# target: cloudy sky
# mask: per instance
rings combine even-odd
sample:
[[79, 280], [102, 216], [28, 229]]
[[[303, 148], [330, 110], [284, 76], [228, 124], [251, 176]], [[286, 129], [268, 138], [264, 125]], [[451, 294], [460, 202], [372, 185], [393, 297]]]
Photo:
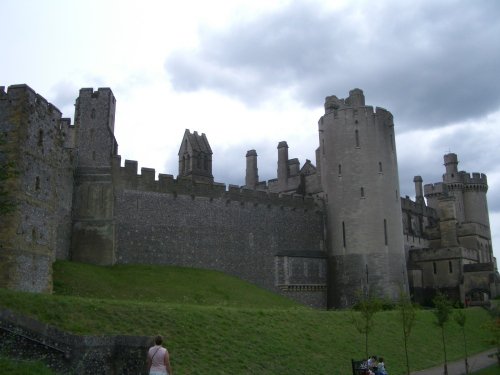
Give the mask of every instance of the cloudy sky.
[[177, 153], [185, 129], [206, 133], [213, 150], [213, 168], [216, 181], [244, 185], [245, 151], [256, 148], [259, 158], [259, 178], [265, 180], [276, 177], [277, 145], [282, 139], [288, 141], [290, 158], [309, 159], [315, 164], [314, 151], [318, 147], [317, 121], [322, 114], [325, 95], [346, 97], [351, 88], [363, 88], [367, 104], [386, 108], [394, 114], [402, 195], [414, 196], [413, 175], [421, 175], [425, 183], [439, 182], [444, 169], [442, 156], [449, 151], [459, 154], [459, 170], [487, 173], [489, 186], [488, 199], [495, 252], [500, 260], [500, 168], [497, 162], [500, 145], [500, 2], [496, 0], [458, 1], [450, 0], [394, 1], [279, 1], [261, 0], [195, 1], [131, 1], [1, 0], [2, 28], [0, 35], [0, 86], [26, 83], [60, 109], [66, 117], [73, 117], [74, 103], [80, 87], [111, 87], [117, 100], [115, 131], [122, 159], [138, 160], [140, 167], [153, 167], [158, 172], [177, 175]]

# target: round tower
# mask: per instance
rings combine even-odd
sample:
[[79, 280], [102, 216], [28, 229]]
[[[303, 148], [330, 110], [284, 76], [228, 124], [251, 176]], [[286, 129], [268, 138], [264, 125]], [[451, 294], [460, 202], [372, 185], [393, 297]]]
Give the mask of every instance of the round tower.
[[257, 160], [257, 152], [253, 149], [247, 151], [246, 158], [246, 171], [245, 186], [251, 189], [255, 189], [259, 181], [258, 173]]
[[369, 293], [394, 299], [398, 297], [400, 288], [407, 288], [406, 267], [396, 151], [395, 147], [393, 117], [389, 111], [364, 105], [364, 96], [360, 89], [350, 91], [350, 98], [340, 99], [334, 96], [325, 98], [325, 114], [319, 121], [320, 154], [322, 170], [321, 181], [325, 197], [328, 217], [327, 230], [330, 271], [329, 308], [340, 308], [352, 306], [356, 301], [360, 293]]
[[458, 172], [458, 156], [454, 153], [449, 153], [444, 155], [444, 165], [446, 169], [446, 173], [443, 176], [443, 182], [446, 184], [448, 196], [455, 196], [455, 202], [456, 218], [459, 224], [466, 221], [465, 216], [465, 212], [463, 190], [463, 172]]

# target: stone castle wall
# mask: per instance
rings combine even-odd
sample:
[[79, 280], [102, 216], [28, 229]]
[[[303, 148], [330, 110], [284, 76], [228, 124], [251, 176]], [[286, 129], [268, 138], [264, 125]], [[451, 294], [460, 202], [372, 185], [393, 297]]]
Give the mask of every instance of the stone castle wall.
[[[155, 170], [145, 168], [137, 175], [137, 162], [125, 161], [125, 168], [115, 165], [113, 175], [115, 187], [115, 205], [114, 210], [116, 230], [115, 254], [117, 263], [140, 263], [174, 265], [218, 270], [239, 277], [262, 287], [282, 294], [314, 307], [325, 307], [326, 275], [326, 259], [318, 257], [318, 253], [324, 254], [323, 227], [323, 210], [313, 199], [242, 189], [230, 185], [228, 192], [223, 184], [198, 184], [164, 175], [155, 181]], [[284, 280], [278, 280], [277, 275], [283, 266], [278, 260], [291, 254], [295, 261], [293, 268], [286, 269], [287, 279], [301, 286], [292, 293]], [[302, 256], [294, 257], [299, 251]]]

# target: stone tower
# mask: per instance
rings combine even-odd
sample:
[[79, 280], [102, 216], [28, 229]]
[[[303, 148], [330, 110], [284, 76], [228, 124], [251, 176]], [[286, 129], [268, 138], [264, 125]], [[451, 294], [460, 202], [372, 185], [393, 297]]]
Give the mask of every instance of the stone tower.
[[450, 229], [441, 231], [442, 237], [458, 236], [458, 241], [461, 245], [478, 251], [480, 263], [488, 263], [494, 261], [493, 257], [487, 200], [486, 194], [488, 189], [487, 176], [481, 173], [474, 173], [470, 174], [464, 171], [458, 171], [458, 156], [453, 153], [444, 154], [444, 165], [446, 169], [442, 183], [424, 185], [425, 195], [429, 206], [437, 210], [443, 205], [442, 201], [449, 201], [448, 205], [452, 205], [455, 216], [455, 221], [459, 228]]
[[246, 169], [245, 186], [250, 189], [255, 189], [259, 182], [258, 170], [257, 163], [257, 155], [256, 151], [252, 149], [252, 150], [247, 151], [246, 158]]
[[360, 293], [370, 293], [391, 298], [397, 298], [400, 287], [407, 289], [406, 267], [397, 163], [392, 114], [384, 109], [366, 106], [362, 89], [353, 89], [347, 99], [339, 99], [334, 96], [327, 97], [325, 103], [325, 114], [319, 121], [320, 158], [318, 163], [321, 167], [321, 179], [328, 216], [327, 230], [330, 270], [329, 307], [340, 308], [351, 306], [356, 300]]
[[190, 179], [195, 182], [213, 183], [214, 179], [212, 173], [212, 151], [207, 138], [203, 132], [200, 136], [195, 130], [193, 134], [186, 128], [178, 154], [179, 158], [179, 178]]
[[76, 143], [78, 152], [73, 209], [73, 232], [71, 250], [71, 259], [78, 261], [102, 265], [115, 264], [115, 225], [113, 217], [114, 203], [114, 196], [112, 178], [112, 159], [117, 153], [117, 144], [114, 134], [114, 121], [116, 101], [112, 92], [109, 88], [99, 88], [96, 92], [91, 88], [85, 88], [80, 90], [75, 106]]
[[6, 92], [4, 87], [0, 87], [0, 132], [2, 139], [0, 146], [0, 162], [12, 162], [17, 173], [6, 181], [8, 196], [14, 204], [14, 210], [0, 217], [0, 287], [33, 292], [50, 292], [52, 288], [52, 262], [57, 259], [66, 259], [71, 238], [71, 210], [73, 190], [73, 172], [74, 160], [73, 129], [68, 118], [61, 118], [61, 112], [27, 85], [11, 85]]

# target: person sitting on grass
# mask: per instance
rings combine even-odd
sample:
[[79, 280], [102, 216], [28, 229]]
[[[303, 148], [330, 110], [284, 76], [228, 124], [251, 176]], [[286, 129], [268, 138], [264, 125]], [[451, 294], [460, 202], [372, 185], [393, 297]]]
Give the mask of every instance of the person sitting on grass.
[[382, 357], [379, 357], [377, 367], [377, 371], [374, 373], [377, 375], [388, 375], [387, 370], [386, 372], [384, 360]]

